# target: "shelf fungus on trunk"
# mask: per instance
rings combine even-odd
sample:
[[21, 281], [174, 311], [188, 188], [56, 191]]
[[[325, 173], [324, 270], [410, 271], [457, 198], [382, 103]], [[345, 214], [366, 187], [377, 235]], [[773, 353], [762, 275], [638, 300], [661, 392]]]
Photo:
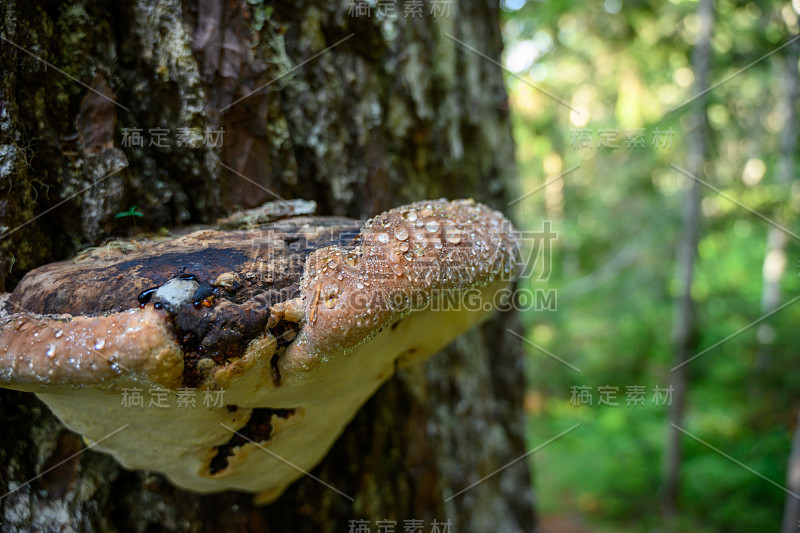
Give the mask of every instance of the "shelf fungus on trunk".
[[502, 215], [470, 200], [418, 202], [388, 211], [365, 223], [338, 217], [297, 216], [236, 230], [205, 229], [145, 242], [115, 242], [83, 253], [71, 261], [47, 265], [30, 272], [11, 293], [0, 296], [0, 386], [36, 393], [68, 427], [97, 443], [96, 449], [112, 454], [124, 467], [160, 471], [179, 487], [199, 492], [234, 490], [257, 492], [262, 503], [271, 500], [322, 459], [358, 409], [398, 367], [429, 357], [496, 307], [498, 294], [514, 279], [520, 259], [514, 229]]

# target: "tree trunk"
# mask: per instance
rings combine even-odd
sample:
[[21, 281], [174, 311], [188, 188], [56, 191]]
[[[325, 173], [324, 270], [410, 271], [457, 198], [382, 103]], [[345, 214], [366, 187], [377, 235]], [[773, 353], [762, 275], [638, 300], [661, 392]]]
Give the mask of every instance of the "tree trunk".
[[[800, 76], [798, 72], [798, 62], [800, 58], [800, 43], [794, 42], [787, 49], [781, 70], [783, 81], [783, 91], [780, 111], [785, 120], [781, 134], [780, 163], [779, 181], [788, 191], [795, 179], [796, 166], [795, 161], [800, 123], [798, 119], [798, 97], [800, 93]], [[786, 233], [773, 226], [768, 226], [767, 245], [763, 269], [764, 283], [762, 291], [762, 313], [766, 314], [777, 309], [781, 301], [780, 283], [787, 266], [786, 248], [789, 238]], [[786, 486], [793, 494], [800, 494], [800, 420], [799, 418], [793, 435], [791, 450], [787, 466], [787, 481]], [[800, 523], [800, 500], [792, 494], [787, 494], [785, 504], [781, 533], [796, 532]], [[762, 342], [760, 353], [762, 360], [770, 362], [769, 346], [767, 341], [773, 336], [773, 330], [769, 329], [760, 338]], [[776, 213], [777, 220], [782, 223], [785, 217], [780, 213]], [[762, 328], [771, 328], [770, 324], [763, 324]]]
[[[798, 137], [798, 115], [797, 108], [800, 91], [800, 81], [798, 77], [798, 61], [800, 57], [800, 43], [794, 42], [787, 47], [779, 69], [781, 80], [782, 95], [779, 105], [778, 113], [784, 121], [780, 136], [779, 168], [777, 174], [777, 182], [788, 196], [795, 177], [795, 161]], [[781, 303], [781, 280], [786, 270], [787, 262], [786, 249], [790, 236], [783, 230], [771, 224], [767, 228], [766, 246], [762, 272], [763, 280], [761, 302], [761, 314], [765, 315], [775, 311]], [[758, 328], [759, 350], [755, 368], [763, 374], [771, 365], [770, 345], [775, 334], [768, 320]], [[781, 224], [785, 224], [788, 217], [778, 207], [771, 217]]]
[[[10, 0], [3, 3], [0, 58], [3, 74], [0, 102], [0, 291], [12, 289], [26, 271], [45, 262], [67, 258], [81, 247], [100, 245], [106, 238], [213, 220], [237, 208], [252, 207], [277, 197], [316, 200], [319, 214], [364, 217], [413, 200], [435, 197], [471, 197], [503, 209], [514, 169], [507, 100], [500, 68], [460, 46], [448, 34], [498, 59], [501, 47], [497, 5], [486, 3], [391, 4], [394, 8], [320, 1], [266, 5], [254, 0], [25, 2]], [[1, 531], [348, 531], [351, 520], [396, 521], [396, 532], [418, 519], [428, 532], [434, 523], [452, 522], [451, 531], [532, 531], [532, 495], [527, 467], [522, 461], [445, 504], [446, 498], [526, 452], [521, 401], [524, 386], [519, 343], [504, 331], [517, 320], [510, 312], [471, 331], [420, 368], [398, 372], [362, 409], [314, 474], [356, 498], [354, 504], [310, 478], [302, 478], [271, 506], [255, 507], [250, 495], [235, 493], [201, 496], [176, 489], [158, 474], [126, 471], [108, 456], [86, 450], [28, 485], [25, 481], [74, 454], [82, 445], [33, 395], [0, 390], [0, 497]], [[191, 139], [191, 128], [212, 132], [207, 138]]]
[[[674, 365], [670, 382], [673, 389], [673, 400], [670, 406], [669, 415], [670, 426], [665, 449], [665, 463], [663, 505], [665, 518], [670, 528], [678, 519], [678, 504], [681, 456], [681, 433], [678, 428], [682, 425], [688, 390], [687, 360], [697, 348], [697, 329], [694, 300], [691, 293], [700, 227], [700, 183], [695, 179], [688, 178], [689, 186], [684, 198], [682, 231], [678, 247], [676, 268], [677, 294], [674, 313], [672, 339], [674, 347]], [[713, 0], [702, 0], [698, 5], [700, 29], [692, 60], [695, 79], [695, 95], [692, 114], [693, 129], [690, 134], [689, 149], [687, 160], [687, 174], [700, 177], [703, 172], [707, 143], [706, 92], [709, 86], [713, 8]]]

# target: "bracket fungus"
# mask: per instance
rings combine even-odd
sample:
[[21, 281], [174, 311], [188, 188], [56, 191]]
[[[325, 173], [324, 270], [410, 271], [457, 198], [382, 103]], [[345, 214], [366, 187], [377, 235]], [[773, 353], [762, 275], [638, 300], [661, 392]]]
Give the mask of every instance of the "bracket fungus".
[[50, 264], [29, 272], [12, 293], [0, 296], [0, 386], [36, 393], [68, 427], [97, 443], [96, 449], [112, 454], [126, 468], [160, 471], [179, 487], [203, 493], [238, 490], [258, 493], [259, 502], [268, 502], [324, 457], [355, 412], [399, 366], [426, 359], [497, 306], [496, 297], [516, 276], [519, 255], [515, 231], [501, 214], [471, 200], [418, 202], [391, 210], [365, 223], [338, 217], [295, 216], [243, 229], [204, 229], [149, 242], [115, 243], [83, 253], [72, 261]]

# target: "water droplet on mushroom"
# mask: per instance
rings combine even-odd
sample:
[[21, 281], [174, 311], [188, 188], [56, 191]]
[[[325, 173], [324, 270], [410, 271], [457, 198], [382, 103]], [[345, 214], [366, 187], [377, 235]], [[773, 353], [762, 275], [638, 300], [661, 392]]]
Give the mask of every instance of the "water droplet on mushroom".
[[105, 343], [105, 339], [97, 339], [94, 345], [94, 348], [98, 350], [102, 349], [104, 347]]
[[63, 334], [63, 330], [59, 330], [61, 329], [54, 331], [54, 337], [56, 338], [60, 338]]
[[387, 233], [379, 233], [377, 236], [377, 240], [382, 243], [385, 244], [389, 242], [389, 237]]
[[430, 221], [425, 224], [425, 226], [426, 230], [430, 232], [434, 232], [438, 231], [439, 227], [439, 223], [435, 221]]
[[143, 290], [137, 297], [138, 302], [143, 306], [150, 301], [152, 297], [158, 289], [158, 287], [154, 287]]
[[407, 239], [409, 235], [407, 231], [404, 229], [399, 229], [395, 234], [396, 239], [403, 241]]
[[51, 344], [49, 344], [47, 349], [45, 353], [47, 357], [53, 357], [55, 354], [55, 345]]
[[407, 252], [409, 249], [409, 244], [406, 242], [404, 242], [399, 245], [399, 250], [403, 252]]
[[408, 221], [413, 222], [417, 220], [417, 215], [415, 211], [410, 211], [412, 212], [407, 213], [406, 218]]

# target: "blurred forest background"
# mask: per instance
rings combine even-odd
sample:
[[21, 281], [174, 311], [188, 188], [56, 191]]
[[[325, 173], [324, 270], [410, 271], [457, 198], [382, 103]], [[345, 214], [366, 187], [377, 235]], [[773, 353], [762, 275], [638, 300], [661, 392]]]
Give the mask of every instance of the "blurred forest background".
[[[525, 229], [538, 229], [543, 213], [556, 233], [549, 280], [527, 281], [533, 290], [546, 286], [557, 290], [557, 310], [532, 309], [523, 314], [527, 328], [529, 445], [543, 445], [533, 456], [538, 508], [547, 531], [664, 531], [723, 531], [728, 532], [797, 531], [798, 482], [786, 479], [800, 405], [800, 374], [797, 370], [800, 315], [798, 268], [800, 185], [797, 175], [798, 2], [792, 2], [666, 1], [549, 2], [508, 0], [503, 4], [504, 53], [521, 178], [519, 198], [509, 206]], [[579, 427], [547, 443], [579, 422]]]

